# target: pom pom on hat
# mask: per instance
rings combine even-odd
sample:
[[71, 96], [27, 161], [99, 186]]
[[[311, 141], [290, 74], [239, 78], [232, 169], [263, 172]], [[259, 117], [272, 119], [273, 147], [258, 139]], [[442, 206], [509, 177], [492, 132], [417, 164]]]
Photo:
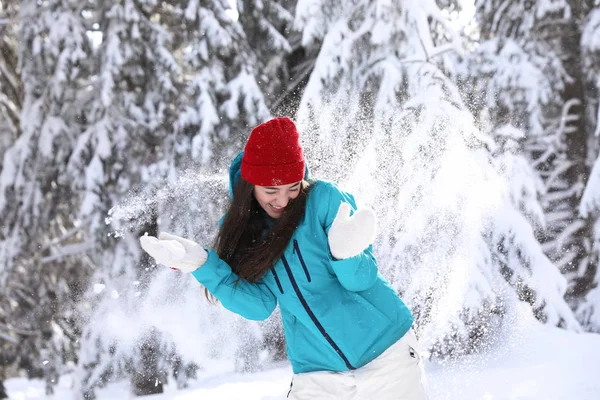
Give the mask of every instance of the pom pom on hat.
[[303, 180], [305, 172], [305, 163], [302, 148], [299, 141], [299, 134], [293, 121], [286, 117], [278, 117], [262, 123], [253, 129], [246, 144], [242, 160], [241, 171], [242, 178], [252, 184], [262, 186], [275, 186], [291, 184]]

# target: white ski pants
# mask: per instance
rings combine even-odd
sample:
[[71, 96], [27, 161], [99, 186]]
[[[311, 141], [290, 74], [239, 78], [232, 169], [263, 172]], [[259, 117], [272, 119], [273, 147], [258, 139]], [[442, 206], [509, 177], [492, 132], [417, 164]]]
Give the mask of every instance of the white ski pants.
[[364, 366], [353, 371], [337, 372], [322, 371], [294, 374], [288, 398], [294, 400], [394, 400], [427, 400], [426, 383], [421, 356], [421, 351], [412, 328], [399, 340], [378, 357]]

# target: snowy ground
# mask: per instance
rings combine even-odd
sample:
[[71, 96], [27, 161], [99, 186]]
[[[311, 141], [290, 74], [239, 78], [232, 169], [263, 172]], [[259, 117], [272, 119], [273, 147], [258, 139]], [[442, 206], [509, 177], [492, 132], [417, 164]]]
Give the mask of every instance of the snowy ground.
[[[540, 325], [530, 321], [526, 327], [522, 326], [505, 335], [494, 349], [482, 354], [463, 358], [448, 365], [430, 363], [426, 365], [432, 400], [600, 400], [600, 335], [578, 334]], [[237, 400], [273, 400], [286, 398], [292, 372], [288, 365], [267, 371], [244, 375], [226, 373], [210, 377], [204, 377], [193, 383], [189, 389], [178, 391], [173, 387], [167, 387], [165, 394], [143, 397], [148, 400], [190, 400], [194, 399]], [[6, 383], [10, 398], [16, 400], [45, 399], [42, 382], [37, 381], [27, 381], [23, 379], [10, 379]], [[98, 392], [98, 400], [131, 399], [127, 382], [113, 384]], [[63, 379], [52, 399], [61, 400], [72, 399], [67, 379]]]

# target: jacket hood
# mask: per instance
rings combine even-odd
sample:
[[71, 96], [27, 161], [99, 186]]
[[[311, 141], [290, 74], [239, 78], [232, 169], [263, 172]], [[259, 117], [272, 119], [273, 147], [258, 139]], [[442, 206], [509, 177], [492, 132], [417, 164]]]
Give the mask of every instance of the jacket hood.
[[[235, 185], [241, 176], [241, 170], [242, 158], [244, 153], [242, 151], [234, 158], [230, 166], [229, 171], [229, 192], [230, 198], [233, 198], [233, 189]], [[304, 179], [309, 181], [310, 177], [309, 169], [307, 164], [305, 161], [305, 170]]]

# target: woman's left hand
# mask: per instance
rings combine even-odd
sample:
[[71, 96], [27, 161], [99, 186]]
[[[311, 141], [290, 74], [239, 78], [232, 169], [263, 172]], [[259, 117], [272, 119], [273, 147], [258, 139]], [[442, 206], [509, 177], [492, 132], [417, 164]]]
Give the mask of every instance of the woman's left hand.
[[364, 251], [374, 240], [376, 232], [376, 217], [374, 211], [367, 208], [359, 209], [352, 215], [350, 215], [352, 208], [348, 203], [342, 202], [339, 208], [336, 216], [328, 233], [328, 240], [331, 253], [336, 259], [346, 259], [357, 255]]

